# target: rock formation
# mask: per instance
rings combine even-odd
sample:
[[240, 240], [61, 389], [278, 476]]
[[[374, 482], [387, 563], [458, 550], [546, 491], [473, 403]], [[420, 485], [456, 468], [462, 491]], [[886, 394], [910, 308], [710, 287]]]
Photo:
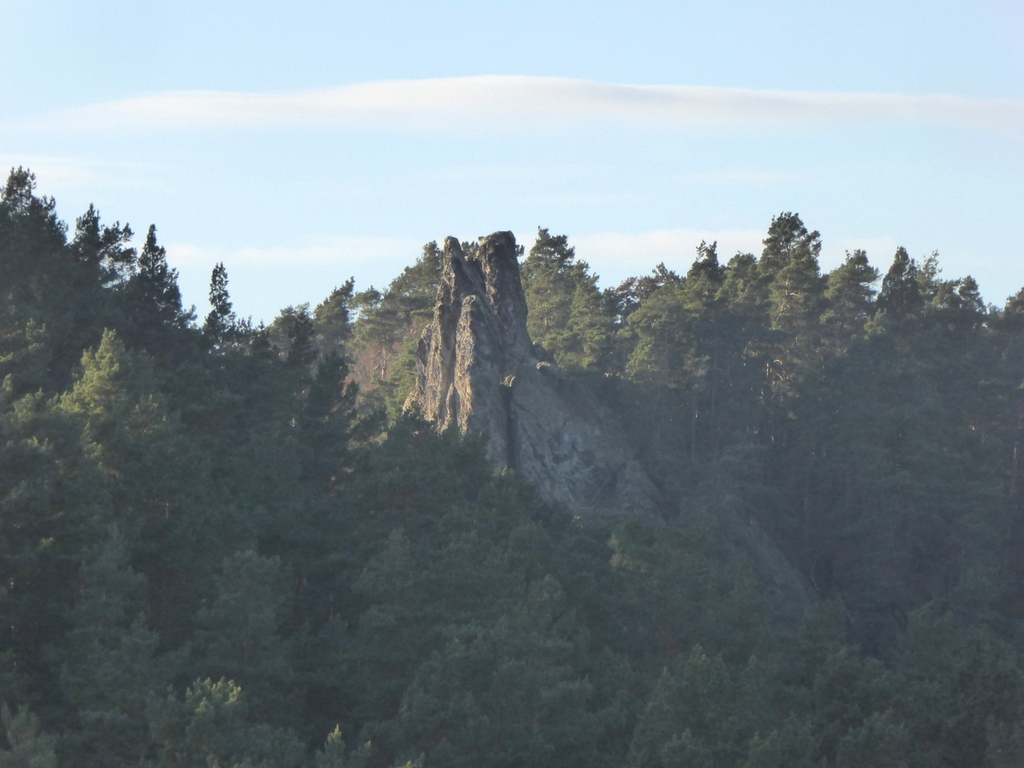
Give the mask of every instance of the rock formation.
[[[582, 383], [560, 369], [541, 347], [532, 343], [526, 327], [527, 309], [520, 276], [515, 239], [510, 232], [500, 232], [481, 239], [475, 254], [467, 257], [454, 237], [445, 240], [441, 281], [434, 317], [418, 344], [418, 384], [406, 403], [441, 428], [486, 434], [486, 450], [493, 463], [510, 467], [534, 483], [550, 499], [561, 502], [577, 513], [648, 514], [657, 525], [657, 513], [673, 511], [646, 472], [635, 460], [613, 413]], [[807, 596], [799, 576], [767, 536], [755, 524], [723, 511], [717, 522], [716, 540], [722, 557], [738, 556], [747, 562], [773, 601], [773, 620], [782, 631], [798, 625], [807, 606]]]
[[549, 497], [578, 512], [600, 511], [651, 514], [660, 507], [658, 490], [632, 456], [612, 416], [589, 390], [565, 374], [538, 345], [532, 343], [526, 328], [527, 308], [521, 282], [515, 240], [511, 232], [499, 232], [481, 239], [476, 253], [467, 258], [455, 238], [445, 240], [441, 283], [433, 321], [419, 342], [417, 386], [406, 403], [440, 428], [485, 434], [488, 457], [497, 464], [508, 466], [536, 484]]

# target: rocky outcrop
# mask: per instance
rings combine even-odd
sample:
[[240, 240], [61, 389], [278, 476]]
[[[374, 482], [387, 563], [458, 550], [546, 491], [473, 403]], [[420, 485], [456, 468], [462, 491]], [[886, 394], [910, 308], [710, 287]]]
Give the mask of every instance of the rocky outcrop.
[[420, 341], [418, 353], [418, 382], [406, 405], [441, 427], [485, 434], [488, 457], [497, 464], [510, 467], [537, 485], [546, 496], [578, 512], [655, 513], [661, 505], [656, 487], [633, 457], [612, 415], [585, 386], [564, 373], [529, 337], [526, 326], [527, 308], [521, 283], [515, 239], [511, 232], [498, 232], [482, 239], [474, 255], [466, 256], [455, 238], [445, 240], [441, 283], [433, 320]]
[[[443, 428], [486, 435], [486, 450], [493, 463], [511, 468], [534, 483], [548, 497], [581, 514], [600, 513], [647, 515], [655, 525], [664, 524], [654, 515], [680, 510], [664, 500], [646, 471], [636, 462], [614, 415], [582, 382], [560, 369], [543, 349], [531, 342], [526, 325], [527, 309], [519, 272], [516, 243], [512, 233], [502, 232], [485, 237], [471, 256], [464, 254], [457, 240], [448, 237], [444, 247], [442, 276], [433, 320], [421, 338], [418, 351], [418, 382], [406, 405]], [[781, 632], [798, 626], [808, 602], [800, 577], [766, 535], [752, 522], [723, 511], [714, 522], [716, 550], [723, 561], [736, 556], [748, 563], [772, 603], [772, 620]]]

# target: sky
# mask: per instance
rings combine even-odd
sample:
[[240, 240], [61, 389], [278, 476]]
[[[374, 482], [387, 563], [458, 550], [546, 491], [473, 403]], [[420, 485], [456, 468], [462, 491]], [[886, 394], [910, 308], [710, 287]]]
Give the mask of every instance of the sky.
[[822, 270], [836, 267], [847, 252], [861, 247], [884, 273], [899, 245], [919, 260], [938, 251], [944, 278], [975, 276], [986, 300], [999, 306], [1024, 283], [1024, 6], [1019, 0], [863, 0], [855, 4], [800, 0], [459, 2], [216, 0], [143, 3], [133, 0], [0, 0], [0, 167], [28, 167], [69, 225], [93, 203], [107, 223], [130, 223], [139, 242], [151, 223], [179, 274], [184, 300], [205, 316], [211, 270], [223, 261], [237, 314], [269, 323], [283, 307], [318, 303], [351, 276], [359, 289], [386, 286], [431, 240], [468, 239], [508, 229], [529, 249], [539, 226], [564, 235], [607, 287], [662, 263], [686, 271], [701, 240], [717, 241], [723, 261], [738, 251], [758, 253], [773, 216], [792, 210], [822, 236]]

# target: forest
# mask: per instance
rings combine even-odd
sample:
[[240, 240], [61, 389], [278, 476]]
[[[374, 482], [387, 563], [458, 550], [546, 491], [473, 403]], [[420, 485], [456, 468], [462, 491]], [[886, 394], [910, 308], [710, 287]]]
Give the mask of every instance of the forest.
[[[545, 499], [525, 481], [486, 462], [479, 436], [439, 432], [403, 406], [415, 380], [415, 346], [434, 309], [442, 257], [434, 241], [383, 290], [342, 282], [316, 306], [286, 307], [268, 327], [235, 316], [222, 264], [211, 275], [209, 309], [187, 309], [153, 226], [139, 242], [128, 224], [103, 222], [93, 207], [68, 226], [25, 169], [11, 171], [0, 204], [0, 767], [335, 768], [1005, 768], [1024, 766], [1024, 289], [1000, 307], [985, 304], [972, 277], [945, 278], [936, 254], [917, 260], [901, 249], [877, 267], [859, 250], [827, 274], [819, 268], [821, 237], [790, 212], [770, 221], [760, 253], [720, 258], [715, 244], [701, 243], [685, 275], [663, 265], [605, 290], [565, 237], [541, 228], [520, 257], [530, 333], [565, 370], [605, 401], [671, 507], [659, 515], [577, 515]], [[791, 573], [794, 590], [765, 575]]]

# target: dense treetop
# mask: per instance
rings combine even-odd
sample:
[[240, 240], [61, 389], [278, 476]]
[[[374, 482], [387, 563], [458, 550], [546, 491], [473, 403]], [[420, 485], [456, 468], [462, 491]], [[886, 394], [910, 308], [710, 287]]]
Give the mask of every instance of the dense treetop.
[[[1024, 511], [1021, 474], [1024, 403], [1024, 290], [1000, 308], [985, 305], [972, 278], [944, 279], [936, 255], [917, 261], [902, 249], [877, 267], [859, 250], [826, 275], [817, 264], [822, 239], [791, 212], [772, 219], [760, 254], [721, 255], [706, 242], [682, 276], [661, 265], [605, 291], [565, 236], [542, 229], [521, 262], [531, 333], [566, 371], [609, 403], [672, 507], [663, 518], [576, 519], [511, 474], [486, 464], [479, 440], [438, 433], [401, 409], [415, 374], [413, 349], [432, 311], [442, 257], [435, 242], [383, 291], [342, 283], [317, 306], [287, 307], [268, 328], [235, 316], [223, 265], [212, 272], [209, 313], [187, 311], [153, 226], [138, 247], [129, 225], [103, 223], [92, 207], [70, 228], [55, 217], [53, 199], [36, 196], [32, 174], [16, 169], [0, 200], [0, 766], [460, 766], [997, 767], [1024, 763]], [[764, 574], [790, 568], [807, 600], [794, 605]]]

